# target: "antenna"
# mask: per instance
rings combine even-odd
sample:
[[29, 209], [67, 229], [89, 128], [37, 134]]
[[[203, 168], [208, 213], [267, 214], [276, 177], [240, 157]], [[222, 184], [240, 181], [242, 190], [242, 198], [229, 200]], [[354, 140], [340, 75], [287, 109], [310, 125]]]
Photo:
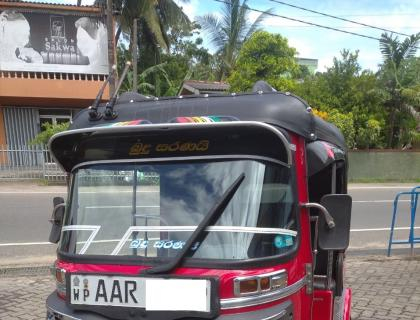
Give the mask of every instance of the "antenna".
[[94, 101], [90, 107], [89, 108], [89, 120], [92, 121], [96, 121], [101, 119], [102, 117], [101, 113], [98, 112], [98, 107], [104, 91], [106, 87], [110, 82], [114, 76], [114, 74], [117, 68], [116, 65], [113, 65], [111, 71], [110, 71], [106, 80], [102, 85]]
[[124, 80], [131, 65], [131, 61], [127, 61], [125, 65], [125, 67], [117, 85], [115, 91], [113, 95], [106, 105], [104, 113], [104, 119], [107, 120], [112, 120], [116, 118], [117, 117], [117, 113], [113, 111], [113, 109], [117, 99], [118, 92]]

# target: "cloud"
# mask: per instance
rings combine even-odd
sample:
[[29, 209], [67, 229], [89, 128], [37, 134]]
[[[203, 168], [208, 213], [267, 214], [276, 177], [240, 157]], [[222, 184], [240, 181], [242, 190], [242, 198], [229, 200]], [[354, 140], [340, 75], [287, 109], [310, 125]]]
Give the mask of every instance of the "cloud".
[[190, 0], [190, 1], [186, 3], [184, 1], [184, 3], [179, 0], [176, 0], [177, 5], [182, 8], [184, 12], [188, 17], [191, 21], [192, 21], [196, 20], [198, 5], [199, 5], [198, 0]]
[[382, 62], [382, 58], [381, 54], [379, 50], [370, 51], [365, 49], [361, 50], [360, 49], [358, 61], [362, 65], [364, 69], [369, 69], [372, 71], [376, 72], [378, 69], [378, 65]]
[[[370, 16], [357, 17], [357, 19], [352, 19], [358, 22], [362, 23], [376, 27], [407, 34], [411, 34], [415, 33], [419, 29], [420, 13], [419, 14], [411, 16], [400, 15], [398, 14], [387, 16], [372, 15]], [[349, 22], [345, 22], [342, 27], [346, 30], [359, 33], [365, 34], [372, 35], [379, 38], [384, 31], [355, 24]]]
[[327, 68], [331, 67], [333, 64], [333, 59], [336, 55], [335, 53], [331, 53], [323, 56], [322, 58], [318, 59], [318, 67], [316, 71], [319, 72], [323, 72], [327, 71]]
[[298, 52], [298, 56], [304, 58], [312, 58], [313, 56], [313, 50], [310, 44], [305, 40], [299, 39], [295, 37], [288, 39], [288, 43], [290, 47], [294, 47]]
[[265, 27], [273, 27], [277, 28], [286, 27], [301, 27], [306, 25], [296, 21], [293, 21], [278, 17], [274, 16], [269, 16], [263, 21], [262, 25]]

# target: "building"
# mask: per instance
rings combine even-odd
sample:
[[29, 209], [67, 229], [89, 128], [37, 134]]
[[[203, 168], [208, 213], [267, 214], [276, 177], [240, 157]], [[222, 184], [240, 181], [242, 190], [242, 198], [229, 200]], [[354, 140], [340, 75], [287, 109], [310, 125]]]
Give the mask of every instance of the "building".
[[194, 80], [185, 80], [182, 85], [177, 95], [205, 94], [223, 93], [228, 91], [230, 86], [226, 83], [222, 82], [217, 82]]
[[[106, 19], [104, 9], [96, 6], [61, 5], [45, 3], [36, 3], [7, 0], [0, 0], [0, 145], [11, 147], [25, 145], [41, 130], [44, 123], [59, 123], [69, 121], [78, 110], [90, 106], [107, 76], [109, 67]], [[103, 97], [108, 98], [108, 90]]]
[[318, 67], [318, 59], [304, 58], [297, 58], [297, 63], [302, 66], [306, 66], [311, 74], [315, 74], [316, 71]]

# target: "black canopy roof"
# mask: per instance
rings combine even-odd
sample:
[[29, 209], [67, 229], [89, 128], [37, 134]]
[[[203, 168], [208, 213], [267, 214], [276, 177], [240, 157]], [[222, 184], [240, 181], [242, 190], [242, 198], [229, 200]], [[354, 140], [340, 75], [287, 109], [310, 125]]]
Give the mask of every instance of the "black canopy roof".
[[[167, 123], [177, 117], [208, 116], [231, 116], [243, 121], [260, 121], [286, 129], [303, 137], [309, 141], [322, 140], [329, 142], [345, 150], [345, 140], [340, 131], [333, 125], [315, 116], [307, 103], [298, 97], [291, 94], [271, 91], [269, 92], [261, 90], [253, 93], [217, 95], [197, 95], [182, 97], [160, 98], [150, 98], [134, 93], [126, 93], [121, 96], [114, 107], [117, 117], [112, 120], [101, 119], [93, 121], [89, 119], [89, 110], [85, 109], [76, 115], [70, 129], [79, 129], [105, 125], [118, 122], [142, 119], [147, 120], [154, 124]], [[104, 104], [97, 109], [102, 115], [105, 110]]]

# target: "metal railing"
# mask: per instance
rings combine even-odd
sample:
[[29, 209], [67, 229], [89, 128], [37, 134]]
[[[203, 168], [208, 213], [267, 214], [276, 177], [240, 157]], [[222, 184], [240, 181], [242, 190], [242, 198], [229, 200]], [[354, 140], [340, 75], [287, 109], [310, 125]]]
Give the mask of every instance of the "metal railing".
[[26, 145], [16, 146], [0, 145], [0, 181], [34, 180], [47, 180], [53, 182], [64, 182], [66, 175], [58, 166], [54, 161], [47, 147], [45, 146], [32, 146]]
[[[415, 225], [416, 213], [418, 204], [418, 200], [420, 193], [420, 186], [416, 186], [411, 189], [411, 191], [405, 192], [399, 192], [396, 196], [394, 202], [393, 212], [391, 224], [390, 235], [388, 246], [387, 256], [389, 257], [391, 253], [391, 248], [392, 244], [410, 244], [410, 253], [412, 257], [414, 254], [414, 244], [420, 243], [420, 237], [416, 237], [414, 233], [415, 229]], [[394, 234], [394, 230], [396, 218], [398, 211], [397, 209], [399, 198], [404, 195], [405, 196], [410, 195], [410, 228], [409, 235], [407, 240], [394, 240], [393, 238]]]

